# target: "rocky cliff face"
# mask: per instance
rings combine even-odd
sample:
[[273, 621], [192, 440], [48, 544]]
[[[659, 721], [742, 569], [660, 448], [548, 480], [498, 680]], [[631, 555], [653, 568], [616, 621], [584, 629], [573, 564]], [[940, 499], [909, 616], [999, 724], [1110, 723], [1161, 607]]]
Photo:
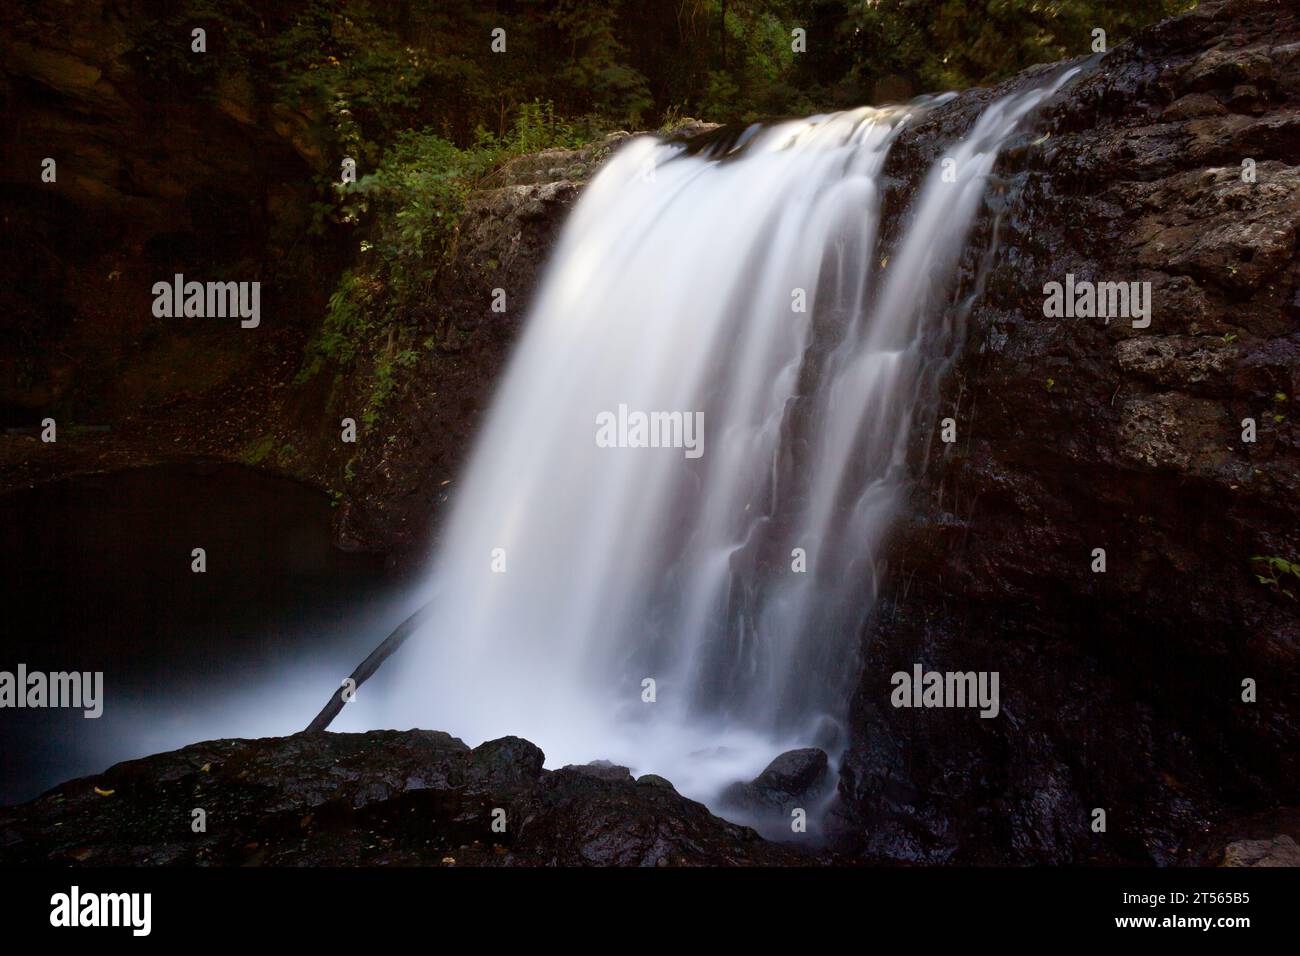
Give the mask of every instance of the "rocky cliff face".
[[[469, 451], [475, 430], [527, 310], [558, 229], [589, 175], [626, 134], [616, 134], [581, 150], [553, 150], [521, 157], [494, 173], [490, 186], [472, 195], [459, 226], [455, 254], [440, 271], [438, 293], [421, 319], [437, 342], [406, 375], [393, 406], [384, 412], [383, 441], [364, 442], [352, 469], [358, 480], [347, 491], [338, 523], [339, 538], [347, 547], [418, 550], [430, 540], [438, 510], [455, 492], [454, 481]], [[504, 290], [505, 311], [493, 310], [494, 289]], [[346, 411], [346, 401], [334, 403], [340, 415]]]
[[[220, 36], [192, 62], [219, 67], [215, 83], [201, 94], [169, 84], [159, 73], [150, 27], [158, 14], [146, 0], [78, 5], [14, 5], [0, 15], [0, 87], [6, 131], [0, 146], [0, 191], [5, 203], [4, 247], [9, 276], [0, 293], [0, 416], [7, 427], [29, 427], [47, 413], [75, 425], [112, 426], [122, 442], [143, 446], [139, 432], [165, 409], [200, 409], [206, 421], [230, 413], [248, 384], [273, 379], [286, 355], [296, 350], [323, 308], [328, 291], [316, 278], [339, 268], [336, 242], [309, 237], [315, 175], [329, 164], [318, 123], [307, 114], [268, 102], [248, 76], [222, 57]], [[152, 313], [152, 285], [179, 272], [194, 280], [262, 281], [264, 317], [276, 317], [254, 333], [239, 334], [216, 320], [162, 323]], [[187, 30], [172, 45], [189, 53]], [[187, 431], [181, 413], [171, 439]]]
[[[998, 251], [933, 417], [917, 426], [915, 460], [929, 459], [891, 552], [886, 597], [864, 644], [865, 664], [840, 785], [843, 835], [865, 858], [938, 862], [1178, 861], [1188, 839], [1235, 815], [1300, 800], [1297, 591], [1285, 582], [1270, 584], [1258, 556], [1300, 559], [1296, 395], [1300, 380], [1300, 261], [1295, 257], [1300, 206], [1300, 23], [1294, 8], [1272, 3], [1208, 3], [1089, 63], [1035, 130], [1005, 156], [984, 239], [996, 229]], [[889, 675], [920, 662], [926, 669], [999, 671], [1002, 715], [986, 721], [972, 711], [894, 709]], [[1044, 285], [1075, 280], [1151, 283], [1153, 309], [1149, 328], [1121, 319], [1045, 317]], [[891, 161], [901, 191], [986, 96], [966, 95], [937, 111]], [[938, 418], [956, 419], [957, 442], [941, 443]], [[1106, 832], [1091, 829], [1095, 808], [1106, 811]], [[1242, 701], [1247, 678], [1258, 687], [1255, 703]], [[1245, 419], [1254, 420], [1254, 442], [1242, 440]]]
[[[0, 139], [0, 195], [5, 200], [3, 247], [9, 273], [0, 290], [0, 491], [72, 474], [182, 459], [263, 460], [291, 398], [288, 384], [321, 317], [345, 256], [339, 229], [314, 221], [319, 177], [334, 166], [321, 116], [274, 101], [246, 64], [231, 55], [213, 23], [205, 54], [191, 54], [189, 25], [174, 10], [147, 0], [8, 6], [0, 14], [0, 86], [6, 134]], [[260, 325], [243, 330], [235, 318], [160, 319], [153, 314], [153, 285], [180, 273], [189, 281], [260, 282]], [[327, 470], [285, 453], [283, 471], [328, 487]], [[57, 444], [38, 440], [39, 423], [48, 416], [58, 424]], [[188, 86], [173, 79], [201, 69], [205, 82]], [[272, 450], [290, 451], [288, 438]]]
[[[352, 260], [359, 237], [319, 214], [321, 182], [333, 176], [341, 157], [326, 118], [306, 103], [292, 105], [264, 89], [265, 78], [224, 49], [221, 31], [210, 29], [208, 53], [189, 56], [188, 24], [146, 0], [82, 6], [74, 17], [58, 9], [17, 8], [0, 13], [0, 88], [7, 132], [0, 142], [0, 194], [5, 200], [4, 250], [11, 277], [0, 290], [0, 426], [0, 491], [85, 472], [179, 460], [231, 460], [308, 482], [338, 499], [336, 538], [345, 547], [409, 556], [424, 553], [439, 500], [445, 497], [524, 311], [558, 224], [588, 175], [616, 143], [617, 135], [582, 150], [537, 153], [510, 162], [467, 202], [451, 261], [429, 263], [438, 273], [436, 292], [418, 314], [404, 317], [423, 343], [417, 363], [394, 368], [393, 398], [352, 445], [340, 441], [342, 419], [361, 420], [370, 400], [378, 357], [369, 346], [356, 361], [302, 381], [298, 374], [343, 270]], [[262, 289], [260, 326], [241, 330], [236, 321], [202, 318], [167, 320], [154, 316], [152, 286], [180, 272], [188, 280], [259, 281]], [[160, 81], [164, 55], [171, 75], [207, 70], [193, 89]], [[48, 415], [58, 423], [58, 443], [41, 443], [38, 424]], [[274, 31], [292, 9], [267, 11], [258, 29]], [[492, 289], [508, 293], [507, 312], [492, 312]], [[46, 159], [54, 159], [53, 182], [42, 179]]]

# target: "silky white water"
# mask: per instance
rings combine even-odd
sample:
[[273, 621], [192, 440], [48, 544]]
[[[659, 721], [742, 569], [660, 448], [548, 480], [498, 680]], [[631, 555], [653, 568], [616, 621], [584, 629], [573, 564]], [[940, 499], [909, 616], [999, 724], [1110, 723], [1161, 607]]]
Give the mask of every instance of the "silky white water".
[[[682, 792], [710, 803], [727, 783], [755, 776], [776, 754], [796, 746], [821, 745], [835, 756], [858, 667], [857, 648], [873, 600], [878, 560], [908, 478], [904, 450], [937, 356], [957, 330], [943, 327], [959, 261], [1000, 147], [1049, 88], [996, 101], [928, 173], [887, 256], [878, 245], [884, 164], [892, 142], [927, 106], [858, 110], [748, 130], [739, 149], [717, 158], [645, 136], [628, 141], [590, 183], [563, 231], [466, 473], [452, 485], [454, 503], [425, 585], [433, 615], [388, 666], [382, 691], [368, 686], [344, 711], [335, 729], [415, 726], [445, 730], [473, 743], [513, 733], [541, 745], [550, 767], [602, 758], [665, 776]], [[697, 447], [604, 447], [609, 439], [646, 437], [600, 426], [642, 412], [679, 413], [677, 423], [702, 422]]]

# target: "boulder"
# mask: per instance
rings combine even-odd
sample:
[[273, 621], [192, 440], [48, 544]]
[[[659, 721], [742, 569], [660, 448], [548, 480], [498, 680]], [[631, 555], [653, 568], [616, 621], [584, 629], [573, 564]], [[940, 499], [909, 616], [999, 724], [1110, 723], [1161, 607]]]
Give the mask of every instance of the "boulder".
[[722, 799], [724, 804], [757, 813], [786, 815], [797, 806], [808, 810], [808, 804], [818, 800], [825, 794], [829, 780], [829, 766], [827, 754], [818, 748], [804, 748], [786, 752], [775, 758], [759, 776], [748, 782], [734, 784], [724, 792]]
[[596, 760], [583, 765], [567, 765], [561, 769], [589, 775], [604, 780], [616, 782], [630, 782], [634, 780], [629, 768], [604, 760]]
[[[607, 764], [545, 771], [542, 751], [526, 740], [507, 736], [472, 749], [446, 733], [414, 730], [302, 734], [281, 738], [214, 740], [113, 766], [102, 774], [68, 782], [23, 805], [0, 808], [0, 866], [82, 865], [518, 865], [788, 865], [817, 859], [763, 840], [753, 830], [716, 817], [701, 804], [679, 795], [669, 783], [634, 785], [626, 769]], [[195, 808], [203, 810], [204, 827], [194, 830]]]
[[1293, 867], [1300, 866], [1300, 846], [1288, 835], [1282, 834], [1269, 839], [1239, 841], [1228, 845], [1225, 850], [1222, 866], [1235, 867]]

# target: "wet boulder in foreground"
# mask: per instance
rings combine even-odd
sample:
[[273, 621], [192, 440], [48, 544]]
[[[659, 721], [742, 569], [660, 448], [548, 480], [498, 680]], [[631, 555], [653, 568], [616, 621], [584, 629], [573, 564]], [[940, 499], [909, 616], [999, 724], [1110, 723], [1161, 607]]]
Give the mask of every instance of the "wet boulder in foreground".
[[768, 843], [751, 829], [722, 820], [668, 786], [639, 785], [629, 777], [590, 767], [545, 771], [542, 752], [529, 742], [512, 736], [471, 748], [446, 733], [412, 730], [209, 741], [116, 765], [100, 775], [70, 781], [25, 804], [0, 809], [0, 865], [617, 865], [621, 866], [772, 865], [814, 861], [797, 850]]
[[774, 759], [760, 775], [750, 782], [733, 784], [723, 795], [724, 804], [737, 807], [753, 813], [786, 814], [793, 809], [801, 806], [807, 809], [809, 803], [818, 800], [825, 795], [829, 785], [829, 765], [826, 753], [818, 748], [805, 748], [785, 752]]

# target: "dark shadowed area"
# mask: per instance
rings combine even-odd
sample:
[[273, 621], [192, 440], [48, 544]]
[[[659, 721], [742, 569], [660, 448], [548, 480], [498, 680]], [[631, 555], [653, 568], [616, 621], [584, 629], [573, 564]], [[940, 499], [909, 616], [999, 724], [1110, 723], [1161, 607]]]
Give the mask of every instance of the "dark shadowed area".
[[[330, 537], [330, 501], [325, 495], [291, 481], [231, 465], [158, 467], [76, 478], [0, 497], [0, 597], [9, 623], [0, 670], [103, 671], [104, 704], [101, 718], [85, 718], [81, 709], [6, 710], [0, 729], [0, 802], [26, 799], [62, 780], [103, 769], [113, 762], [208, 736], [294, 732], [306, 723], [334, 680], [312, 685], [307, 675], [336, 660], [335, 672], [346, 675], [374, 634], [362, 623], [371, 613], [382, 617], [388, 585], [380, 558], [337, 550]], [[206, 572], [192, 572], [192, 549], [206, 549]]]

